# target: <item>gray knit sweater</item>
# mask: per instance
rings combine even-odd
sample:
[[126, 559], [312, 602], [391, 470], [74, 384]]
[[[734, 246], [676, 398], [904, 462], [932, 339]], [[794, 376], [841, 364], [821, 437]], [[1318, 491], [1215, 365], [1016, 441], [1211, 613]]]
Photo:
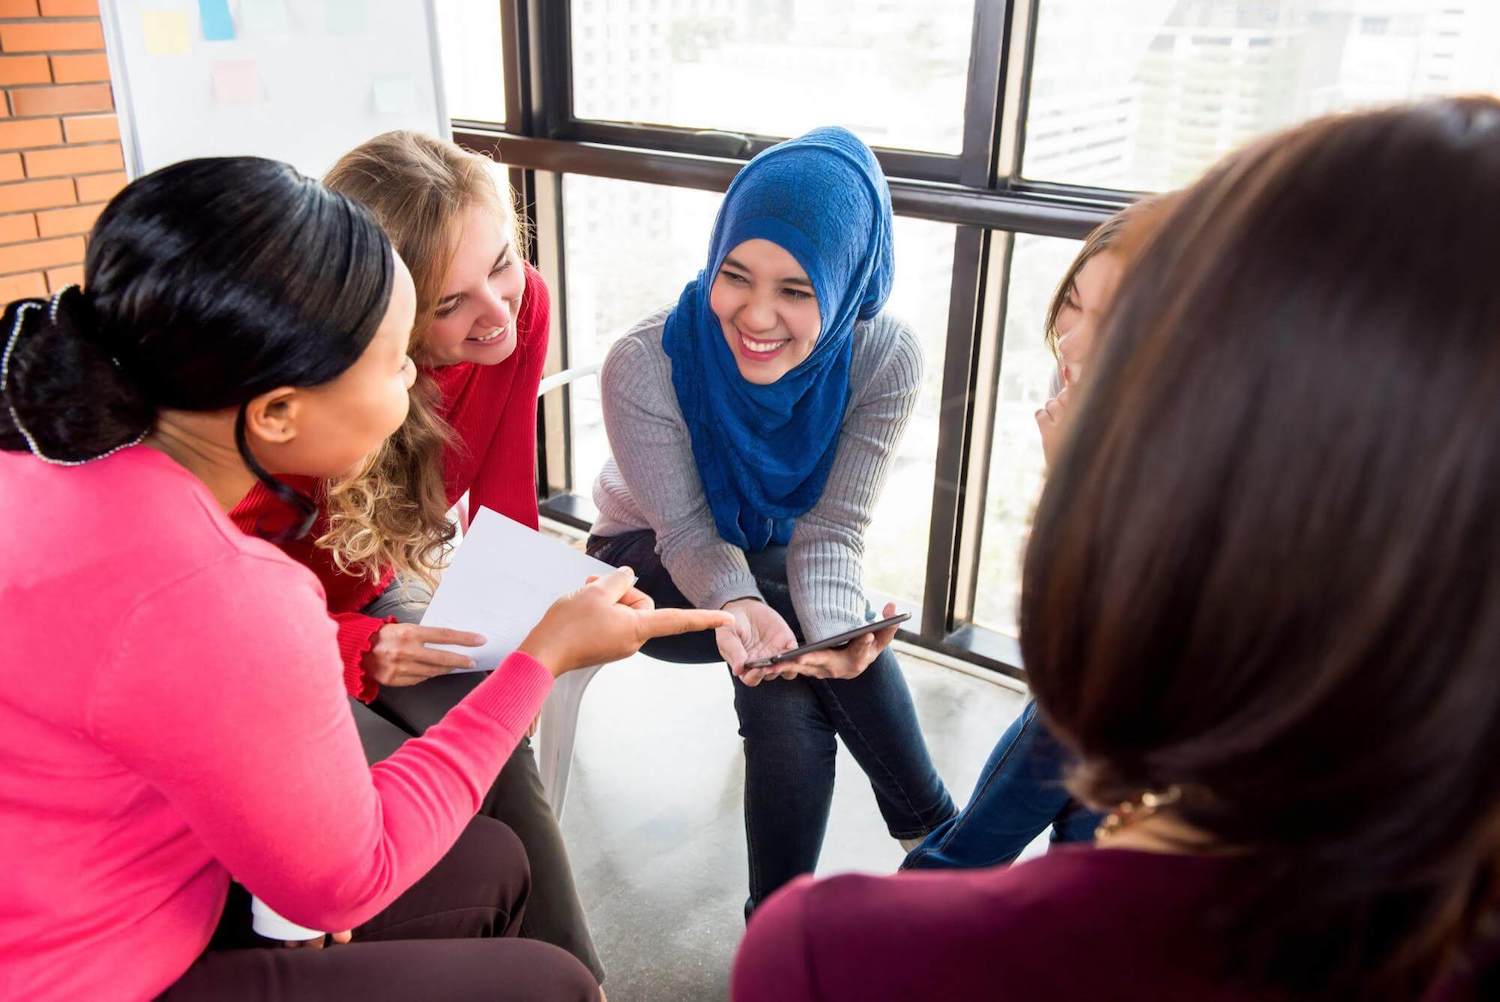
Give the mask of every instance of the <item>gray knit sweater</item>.
[[[654, 530], [662, 563], [683, 594], [701, 608], [717, 609], [735, 598], [761, 597], [742, 550], [720, 538], [695, 466], [689, 435], [671, 381], [671, 362], [661, 346], [666, 309], [643, 319], [610, 348], [600, 375], [605, 425], [612, 453], [594, 485], [593, 497], [600, 514], [592, 531], [602, 537], [645, 528]], [[864, 623], [867, 602], [862, 585], [863, 539], [893, 453], [911, 413], [921, 383], [922, 359], [916, 336], [902, 320], [884, 314], [854, 329], [849, 399], [830, 475], [818, 504], [798, 519], [787, 551], [790, 594], [807, 639], [820, 639]]]

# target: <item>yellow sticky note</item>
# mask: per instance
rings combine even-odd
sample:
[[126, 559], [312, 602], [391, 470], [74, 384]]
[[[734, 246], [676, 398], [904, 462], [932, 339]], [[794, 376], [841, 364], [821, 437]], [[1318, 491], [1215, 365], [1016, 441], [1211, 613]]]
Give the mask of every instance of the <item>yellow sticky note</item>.
[[186, 12], [170, 10], [147, 10], [142, 13], [146, 49], [149, 54], [156, 55], [182, 54], [189, 51], [191, 36], [190, 22]]

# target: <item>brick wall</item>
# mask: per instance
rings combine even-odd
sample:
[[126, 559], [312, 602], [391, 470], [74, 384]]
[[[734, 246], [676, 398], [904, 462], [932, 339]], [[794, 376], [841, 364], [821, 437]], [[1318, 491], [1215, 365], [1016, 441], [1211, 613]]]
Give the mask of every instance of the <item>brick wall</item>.
[[81, 279], [85, 236], [103, 206], [126, 182], [96, 0], [0, 0], [0, 303], [25, 296], [42, 296]]

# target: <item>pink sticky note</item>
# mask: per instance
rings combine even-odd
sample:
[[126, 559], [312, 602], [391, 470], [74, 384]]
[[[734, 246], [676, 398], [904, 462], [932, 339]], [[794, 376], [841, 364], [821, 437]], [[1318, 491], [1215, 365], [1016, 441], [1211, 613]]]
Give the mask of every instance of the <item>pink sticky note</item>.
[[252, 59], [216, 61], [213, 65], [213, 87], [215, 104], [223, 105], [259, 103], [263, 98], [263, 90], [256, 61]]

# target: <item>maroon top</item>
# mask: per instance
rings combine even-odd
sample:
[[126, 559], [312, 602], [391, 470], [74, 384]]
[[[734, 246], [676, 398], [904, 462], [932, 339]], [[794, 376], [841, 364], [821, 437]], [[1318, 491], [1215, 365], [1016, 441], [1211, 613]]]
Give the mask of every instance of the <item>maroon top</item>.
[[1056, 848], [1040, 859], [1009, 867], [963, 871], [911, 871], [892, 876], [846, 875], [818, 881], [804, 877], [784, 888], [756, 912], [738, 953], [732, 979], [733, 1002], [806, 1002], [844, 999], [871, 1002], [928, 999], [1094, 999], [1149, 998], [1157, 1002], [1272, 999], [1280, 996], [1226, 987], [1213, 978], [1206, 960], [1216, 949], [1206, 919], [1220, 890], [1246, 872], [1232, 859], [1077, 846]]

